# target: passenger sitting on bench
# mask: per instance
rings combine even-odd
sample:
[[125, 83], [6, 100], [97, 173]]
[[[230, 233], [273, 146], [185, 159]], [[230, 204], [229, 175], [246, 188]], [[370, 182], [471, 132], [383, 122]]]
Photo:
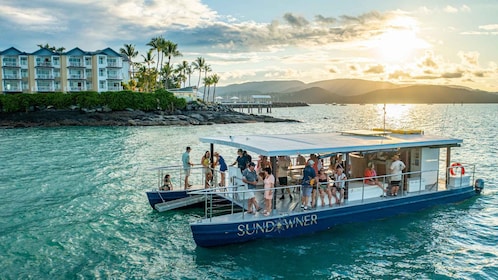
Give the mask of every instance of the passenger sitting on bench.
[[160, 190], [167, 191], [169, 191], [173, 189], [172, 183], [170, 179], [170, 175], [168, 174], [167, 173], [164, 177], [163, 184], [160, 188]]
[[[345, 181], [347, 180], [347, 176], [343, 173], [343, 168], [339, 167], [336, 171], [337, 172], [334, 176], [334, 186], [332, 189], [332, 196], [334, 196], [336, 203], [337, 204], [341, 204], [342, 201], [344, 197], [345, 187]], [[337, 193], [338, 191], [340, 195], [338, 199], [337, 194]]]
[[382, 196], [386, 196], [385, 195], [386, 190], [384, 188], [382, 183], [376, 178], [375, 178], [377, 175], [375, 169], [375, 165], [372, 163], [374, 162], [369, 162], [368, 165], [367, 169], [365, 170], [364, 175], [365, 178], [364, 183], [368, 185], [376, 185], [383, 190], [383, 194]]

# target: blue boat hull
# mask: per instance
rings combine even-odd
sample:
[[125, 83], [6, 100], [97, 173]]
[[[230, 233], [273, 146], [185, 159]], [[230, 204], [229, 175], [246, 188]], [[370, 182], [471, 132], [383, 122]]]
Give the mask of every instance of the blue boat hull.
[[156, 204], [173, 200], [184, 198], [188, 196], [187, 192], [183, 190], [179, 190], [177, 191], [147, 191], [146, 193], [149, 203], [154, 210], [155, 203]]
[[349, 205], [321, 210], [298, 212], [287, 215], [281, 215], [274, 217], [266, 217], [259, 219], [249, 219], [223, 223], [216, 223], [205, 220], [191, 224], [191, 228], [195, 242], [198, 246], [205, 247], [219, 246], [236, 243], [240, 243], [262, 238], [282, 238], [308, 234], [332, 228], [336, 225], [355, 222], [364, 222], [394, 216], [399, 214], [415, 212], [425, 208], [451, 203], [459, 202], [470, 198], [476, 195], [473, 187], [462, 188], [417, 195], [387, 199], [375, 202], [356, 205]]

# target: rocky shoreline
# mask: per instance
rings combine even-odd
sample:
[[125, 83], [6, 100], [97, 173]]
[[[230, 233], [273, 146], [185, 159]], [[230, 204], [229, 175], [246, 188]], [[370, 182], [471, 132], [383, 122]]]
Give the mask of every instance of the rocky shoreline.
[[23, 113], [0, 113], [0, 128], [52, 127], [69, 126], [163, 126], [178, 125], [182, 126], [195, 125], [205, 125], [239, 123], [268, 122], [296, 122], [295, 120], [275, 118], [267, 115], [263, 115], [247, 114], [235, 111], [225, 106], [219, 105], [210, 106], [204, 105], [188, 105], [185, 110], [179, 110], [172, 112], [164, 111], [160, 110], [151, 112], [147, 112], [136, 110], [114, 111], [106, 110], [101, 108], [89, 110], [88, 109], [58, 110], [51, 109], [35, 110]]

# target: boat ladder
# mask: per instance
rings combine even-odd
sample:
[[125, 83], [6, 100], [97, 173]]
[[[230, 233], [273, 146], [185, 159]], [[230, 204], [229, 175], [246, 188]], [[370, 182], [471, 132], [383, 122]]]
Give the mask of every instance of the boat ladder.
[[202, 195], [192, 195], [187, 197], [170, 201], [155, 204], [155, 209], [159, 212], [163, 212], [179, 208], [184, 207], [202, 202], [206, 198]]

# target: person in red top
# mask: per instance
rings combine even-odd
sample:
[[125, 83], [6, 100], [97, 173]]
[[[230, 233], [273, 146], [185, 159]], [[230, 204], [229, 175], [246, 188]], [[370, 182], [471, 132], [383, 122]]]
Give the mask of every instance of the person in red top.
[[369, 161], [368, 166], [365, 170], [364, 174], [365, 180], [364, 178], [364, 183], [368, 185], [376, 185], [383, 190], [383, 195], [381, 196], [385, 196], [384, 194], [386, 191], [383, 186], [383, 185], [376, 177], [377, 175], [375, 169], [375, 164], [374, 166], [373, 162], [370, 162]]

